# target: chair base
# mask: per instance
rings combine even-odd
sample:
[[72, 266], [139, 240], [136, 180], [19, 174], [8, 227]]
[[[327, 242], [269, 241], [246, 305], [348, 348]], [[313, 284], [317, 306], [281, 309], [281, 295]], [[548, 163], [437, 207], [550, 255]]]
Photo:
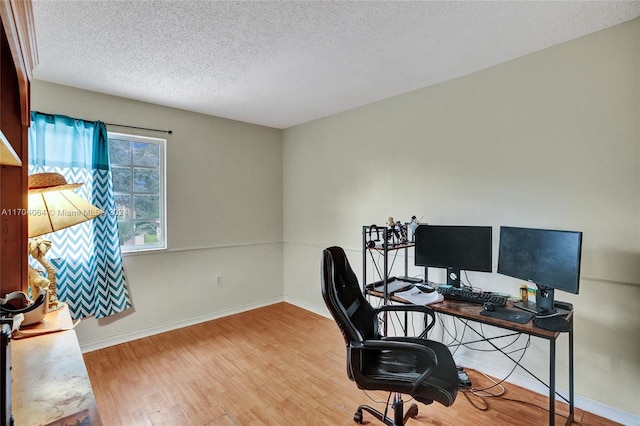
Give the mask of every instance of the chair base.
[[401, 398], [393, 404], [393, 419], [372, 407], [367, 405], [360, 405], [354, 415], [354, 421], [359, 424], [363, 424], [363, 410], [373, 415], [374, 417], [388, 426], [404, 426], [406, 422], [409, 418], [415, 418], [418, 414], [418, 408], [416, 404], [411, 404], [411, 405], [405, 414], [404, 411], [403, 402]]

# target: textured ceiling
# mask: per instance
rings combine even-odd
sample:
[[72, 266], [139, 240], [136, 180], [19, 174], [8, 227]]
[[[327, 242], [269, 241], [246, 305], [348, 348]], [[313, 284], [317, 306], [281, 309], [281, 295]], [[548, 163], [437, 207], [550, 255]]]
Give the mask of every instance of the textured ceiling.
[[640, 16], [640, 1], [425, 1], [421, 2], [377, 1], [287, 1], [267, 2], [165, 0], [131, 1], [98, 1], [34, 0], [33, 4], [39, 60], [33, 76], [38, 79], [144, 101], [279, 128], [285, 128], [470, 73]]

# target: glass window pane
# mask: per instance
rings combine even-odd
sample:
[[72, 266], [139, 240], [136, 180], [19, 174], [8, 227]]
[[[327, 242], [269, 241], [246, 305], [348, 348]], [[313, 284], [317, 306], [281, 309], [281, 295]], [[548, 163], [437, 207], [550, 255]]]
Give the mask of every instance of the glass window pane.
[[130, 221], [118, 221], [118, 227], [120, 246], [129, 246], [134, 244], [133, 233], [133, 223]]
[[156, 244], [163, 241], [161, 236], [159, 222], [157, 221], [137, 221], [135, 224], [135, 245], [152, 244]]
[[166, 140], [125, 134], [109, 133], [109, 148], [113, 181], [115, 202], [115, 210], [109, 214], [115, 215], [118, 221], [120, 241], [123, 253], [150, 249], [166, 248], [166, 226], [164, 214], [164, 156]]
[[145, 193], [158, 194], [159, 190], [159, 170], [155, 169], [147, 169], [133, 168], [134, 177], [134, 181], [133, 192], [138, 193]]
[[113, 166], [112, 169], [113, 184], [114, 188], [114, 192], [122, 192], [131, 193], [131, 184], [132, 180], [131, 175], [131, 168], [117, 167]]
[[113, 165], [120, 165], [131, 166], [131, 143], [125, 140], [113, 139], [109, 138], [109, 147], [110, 163]]
[[133, 164], [140, 166], [148, 166], [159, 167], [159, 145], [151, 143], [143, 143], [135, 142], [133, 145]]
[[114, 194], [115, 204], [115, 210], [114, 214], [118, 217], [118, 220], [129, 219], [133, 219], [132, 212], [132, 200], [131, 195], [127, 194]]
[[143, 195], [134, 195], [134, 203], [135, 219], [157, 219], [160, 217], [159, 202], [159, 196]]

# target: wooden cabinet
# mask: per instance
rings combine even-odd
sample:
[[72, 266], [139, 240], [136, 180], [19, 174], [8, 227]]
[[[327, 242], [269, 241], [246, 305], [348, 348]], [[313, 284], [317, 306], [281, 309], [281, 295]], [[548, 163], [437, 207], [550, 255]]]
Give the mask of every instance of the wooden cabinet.
[[30, 84], [33, 69], [37, 63], [37, 55], [31, 2], [20, 0], [0, 0], [1, 33], [0, 38], [0, 234], [0, 295], [14, 291], [27, 289], [27, 244], [28, 222], [26, 214], [27, 206], [28, 129], [30, 121]]
[[102, 424], [97, 408], [93, 392], [68, 309], [65, 305], [64, 309], [48, 313], [42, 323], [23, 332], [36, 334], [50, 329], [56, 332], [11, 340], [12, 349], [11, 354], [13, 375], [12, 400], [12, 412], [16, 425], [30, 426], [51, 425], [87, 425], [98, 426]]

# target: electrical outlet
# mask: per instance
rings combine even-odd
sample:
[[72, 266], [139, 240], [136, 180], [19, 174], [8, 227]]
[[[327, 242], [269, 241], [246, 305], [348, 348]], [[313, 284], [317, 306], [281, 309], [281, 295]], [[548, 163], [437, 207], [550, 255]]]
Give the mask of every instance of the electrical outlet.
[[218, 286], [222, 286], [222, 276], [217, 276], [217, 284]]

